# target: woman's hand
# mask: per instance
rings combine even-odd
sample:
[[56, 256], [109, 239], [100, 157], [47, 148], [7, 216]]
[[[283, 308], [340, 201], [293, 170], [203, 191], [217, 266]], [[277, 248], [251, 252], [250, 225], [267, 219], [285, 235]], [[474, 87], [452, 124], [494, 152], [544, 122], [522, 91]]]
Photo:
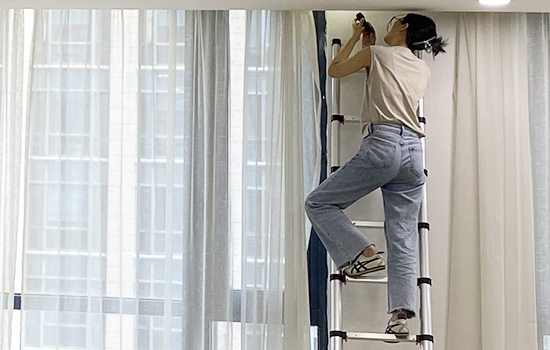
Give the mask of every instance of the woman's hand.
[[361, 38], [361, 34], [364, 33], [363, 28], [363, 24], [365, 20], [363, 17], [359, 22], [356, 22], [355, 19], [353, 20], [352, 29], [353, 30], [352, 39], [359, 41]]
[[370, 49], [365, 49], [359, 50], [352, 58], [350, 55], [358, 41], [361, 40], [361, 34], [363, 34], [364, 43], [374, 43], [376, 39], [375, 34], [367, 35], [364, 31], [363, 24], [365, 20], [363, 19], [357, 22], [353, 21], [352, 30], [353, 28], [353, 34], [346, 44], [338, 53], [334, 58], [331, 63], [328, 70], [328, 75], [335, 78], [343, 77], [358, 71], [363, 68], [370, 66], [371, 56]]

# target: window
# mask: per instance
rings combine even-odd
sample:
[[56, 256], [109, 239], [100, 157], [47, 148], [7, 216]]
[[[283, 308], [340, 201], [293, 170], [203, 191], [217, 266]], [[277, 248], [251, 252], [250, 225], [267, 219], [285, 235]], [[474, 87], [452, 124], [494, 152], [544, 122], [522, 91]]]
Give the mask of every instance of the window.
[[[185, 113], [185, 12], [176, 11], [176, 28], [170, 27], [172, 11], [124, 11], [124, 20], [120, 21], [121, 11], [75, 10], [44, 10], [47, 21], [38, 18], [38, 26], [47, 24], [45, 39], [36, 41], [32, 86], [32, 138], [29, 151], [28, 223], [23, 276], [24, 311], [16, 313], [15, 317], [23, 317], [23, 328], [13, 339], [22, 340], [21, 349], [35, 349], [55, 346], [76, 349], [116, 349], [122, 342], [131, 348], [146, 349], [164, 348], [165, 331], [164, 301], [168, 287], [172, 293], [171, 343], [175, 349], [182, 343], [182, 302], [186, 280], [183, 267], [184, 235], [184, 218], [167, 223], [165, 201], [167, 189], [168, 135], [174, 133], [174, 219], [186, 215], [180, 204], [191, 189], [184, 182], [186, 151], [190, 148], [188, 130], [181, 116]], [[268, 242], [263, 232], [259, 232], [254, 218], [267, 215], [257, 204], [266, 200], [266, 133], [265, 117], [259, 129], [243, 130], [244, 93], [252, 108], [266, 104], [268, 67], [244, 67], [246, 12], [231, 10], [231, 149], [230, 156], [231, 224], [233, 253], [231, 280], [236, 311], [242, 286], [253, 289], [266, 284], [265, 252]], [[237, 315], [232, 319], [212, 323], [212, 340], [218, 341], [216, 349], [240, 350], [241, 336], [250, 337], [262, 330], [247, 326], [242, 334]], [[243, 222], [241, 208], [244, 199], [250, 206], [250, 221]], [[166, 284], [167, 255], [171, 256], [171, 282]], [[166, 239], [169, 223], [173, 230], [172, 243], [167, 246]], [[169, 56], [171, 39], [175, 37], [176, 57]], [[254, 152], [249, 159], [242, 159], [242, 147]], [[119, 24], [124, 25], [126, 46], [122, 46]], [[253, 175], [243, 182], [243, 166]], [[232, 333], [232, 344], [223, 343], [228, 331]], [[152, 27], [140, 31], [140, 19]], [[252, 55], [264, 55], [260, 48], [252, 48]], [[176, 116], [172, 130], [169, 121], [172, 112]], [[243, 259], [243, 249], [250, 253]], [[248, 91], [244, 91], [246, 75]], [[72, 337], [59, 336], [66, 332]]]

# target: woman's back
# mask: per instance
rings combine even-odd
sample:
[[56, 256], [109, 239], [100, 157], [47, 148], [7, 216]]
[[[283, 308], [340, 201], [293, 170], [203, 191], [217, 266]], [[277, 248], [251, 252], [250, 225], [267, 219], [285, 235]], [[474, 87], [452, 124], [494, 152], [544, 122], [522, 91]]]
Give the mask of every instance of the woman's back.
[[371, 62], [365, 88], [365, 96], [361, 116], [363, 127], [363, 134], [366, 135], [367, 125], [371, 123], [387, 123], [402, 124], [423, 136], [422, 130], [416, 115], [419, 100], [423, 97], [428, 85], [431, 74], [427, 64], [412, 53], [410, 49], [402, 46], [371, 46]]

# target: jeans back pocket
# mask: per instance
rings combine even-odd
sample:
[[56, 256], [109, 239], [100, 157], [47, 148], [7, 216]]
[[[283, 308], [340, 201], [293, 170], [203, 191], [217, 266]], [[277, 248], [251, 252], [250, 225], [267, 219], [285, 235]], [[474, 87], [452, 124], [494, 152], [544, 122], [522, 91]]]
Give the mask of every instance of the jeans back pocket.
[[368, 141], [364, 143], [366, 148], [365, 153], [366, 160], [375, 168], [384, 169], [390, 168], [395, 161], [396, 155], [396, 147], [395, 143], [380, 137], [373, 135], [371, 135], [364, 140]]

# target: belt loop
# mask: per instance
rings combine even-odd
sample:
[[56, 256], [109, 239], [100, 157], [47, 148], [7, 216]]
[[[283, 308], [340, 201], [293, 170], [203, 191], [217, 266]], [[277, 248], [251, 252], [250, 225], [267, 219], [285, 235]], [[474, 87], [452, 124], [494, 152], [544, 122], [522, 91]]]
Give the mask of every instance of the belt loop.
[[403, 136], [404, 134], [405, 128], [402, 124], [401, 127], [401, 131], [400, 135]]
[[369, 135], [372, 134], [372, 122], [368, 124], [368, 133]]

